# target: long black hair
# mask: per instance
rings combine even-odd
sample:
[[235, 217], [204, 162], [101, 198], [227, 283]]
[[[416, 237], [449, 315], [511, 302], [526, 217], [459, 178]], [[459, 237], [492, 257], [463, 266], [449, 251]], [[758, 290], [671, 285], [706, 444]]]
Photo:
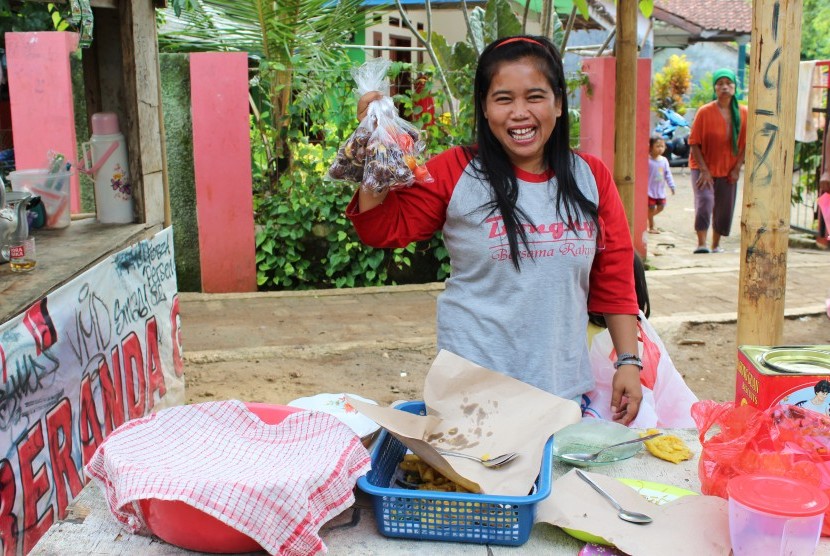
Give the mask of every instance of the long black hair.
[[[633, 265], [634, 283], [638, 306], [647, 319], [650, 315], [650, 301], [644, 263], [635, 251]], [[607, 327], [603, 314], [589, 312], [588, 315], [590, 322], [603, 328]]]
[[[569, 145], [569, 124], [566, 81], [561, 57], [555, 46], [547, 39], [540, 36], [522, 35], [499, 39], [487, 46], [479, 58], [474, 85], [475, 123], [477, 143], [477, 157], [473, 159], [473, 168], [489, 182], [493, 196], [492, 202], [484, 206], [493, 214], [497, 210], [501, 214], [510, 247], [510, 256], [515, 268], [520, 271], [519, 238], [528, 247], [527, 232], [523, 223], [532, 224], [526, 214], [516, 205], [519, 192], [515, 171], [503, 147], [491, 130], [484, 114], [485, 103], [493, 77], [501, 64], [527, 58], [532, 59], [547, 79], [557, 99], [561, 101], [561, 114], [544, 149], [544, 158], [557, 179], [556, 208], [557, 214], [572, 230], [582, 214], [597, 225], [598, 213], [597, 205], [588, 199], [577, 186], [572, 167], [574, 154]], [[471, 156], [475, 151], [470, 149]]]

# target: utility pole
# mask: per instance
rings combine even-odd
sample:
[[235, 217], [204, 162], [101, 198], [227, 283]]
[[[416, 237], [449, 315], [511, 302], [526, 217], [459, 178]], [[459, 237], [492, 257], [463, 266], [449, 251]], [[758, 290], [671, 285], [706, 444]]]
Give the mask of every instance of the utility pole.
[[637, 95], [637, 20], [638, 4], [637, 0], [618, 0], [617, 5], [615, 54], [616, 77], [615, 100], [615, 143], [613, 176], [621, 197], [628, 221], [630, 234], [634, 237], [635, 196], [636, 101]]
[[795, 105], [801, 42], [802, 0], [754, 0], [751, 46], [750, 77], [743, 203], [741, 222], [741, 258], [738, 307], [738, 344], [773, 345], [781, 343], [783, 331], [786, 272], [791, 199], [795, 120]]

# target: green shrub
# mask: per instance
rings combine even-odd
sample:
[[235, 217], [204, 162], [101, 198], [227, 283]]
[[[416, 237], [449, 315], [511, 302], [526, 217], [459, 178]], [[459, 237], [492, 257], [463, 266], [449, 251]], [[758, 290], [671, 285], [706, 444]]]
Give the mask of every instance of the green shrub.
[[714, 91], [712, 81], [713, 72], [707, 72], [694, 89], [690, 99], [690, 106], [695, 109], [714, 100]]
[[[351, 63], [345, 60], [341, 68], [325, 77], [331, 81], [330, 94], [324, 98], [304, 98], [301, 94], [291, 106], [290, 116], [292, 120], [288, 134], [289, 160], [285, 161], [276, 180], [270, 171], [268, 143], [273, 140], [275, 130], [268, 128], [263, 117], [258, 124], [252, 124], [252, 139], [255, 219], [257, 227], [256, 242], [257, 281], [261, 290], [329, 288], [382, 285], [398, 282], [417, 259], [420, 266], [435, 267], [437, 271], [422, 281], [442, 280], [448, 273], [446, 252], [438, 239], [411, 245], [401, 249], [375, 249], [362, 244], [344, 212], [356, 189], [356, 184], [332, 182], [324, 176], [339, 147], [357, 125], [354, 84], [349, 73]], [[434, 153], [447, 147], [438, 138], [453, 136], [453, 131], [442, 124], [440, 131], [429, 134], [429, 150]], [[411, 112], [412, 100], [402, 96], [396, 99]]]
[[691, 86], [691, 75], [690, 64], [685, 55], [672, 55], [661, 71], [655, 74], [652, 87], [652, 108], [657, 111], [662, 108], [675, 110], [679, 114], [685, 114], [687, 108], [683, 98]]
[[795, 205], [804, 203], [808, 194], [814, 197], [818, 197], [818, 181], [822, 158], [823, 130], [819, 128], [817, 141], [806, 143], [795, 141], [793, 160], [793, 187], [791, 193], [791, 204]]

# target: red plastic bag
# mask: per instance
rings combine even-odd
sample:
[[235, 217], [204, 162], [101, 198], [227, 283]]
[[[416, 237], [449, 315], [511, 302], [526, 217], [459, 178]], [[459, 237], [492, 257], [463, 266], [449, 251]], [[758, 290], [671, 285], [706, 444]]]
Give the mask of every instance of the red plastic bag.
[[[707, 400], [695, 403], [692, 407], [692, 416], [697, 426], [702, 449], [699, 461], [699, 475], [702, 493], [727, 498], [726, 484], [733, 476], [762, 473], [799, 479], [820, 488], [830, 495], [830, 418], [815, 412], [791, 405], [775, 405], [764, 411], [748, 405], [738, 406], [731, 402], [721, 403]], [[830, 537], [830, 510], [825, 515], [821, 535]], [[719, 427], [719, 432], [706, 436], [713, 427]]]

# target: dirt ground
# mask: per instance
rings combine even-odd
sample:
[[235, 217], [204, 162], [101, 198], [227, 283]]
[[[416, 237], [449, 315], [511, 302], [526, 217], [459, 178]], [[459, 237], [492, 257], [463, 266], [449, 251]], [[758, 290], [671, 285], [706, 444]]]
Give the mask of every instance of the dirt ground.
[[[186, 362], [186, 392], [188, 404], [211, 400], [236, 399], [283, 404], [300, 397], [326, 392], [338, 393], [342, 392], [353, 393], [375, 400], [384, 405], [399, 400], [421, 399], [424, 378], [435, 355], [434, 343], [402, 348], [333, 352], [304, 351], [299, 357], [264, 358], [242, 361], [224, 361], [205, 363]], [[736, 357], [736, 323], [706, 323], [702, 324], [684, 324], [672, 330], [658, 330], [676, 367], [699, 398], [726, 401], [734, 398]], [[826, 316], [818, 315], [785, 320], [783, 344], [830, 344], [830, 322]]]

